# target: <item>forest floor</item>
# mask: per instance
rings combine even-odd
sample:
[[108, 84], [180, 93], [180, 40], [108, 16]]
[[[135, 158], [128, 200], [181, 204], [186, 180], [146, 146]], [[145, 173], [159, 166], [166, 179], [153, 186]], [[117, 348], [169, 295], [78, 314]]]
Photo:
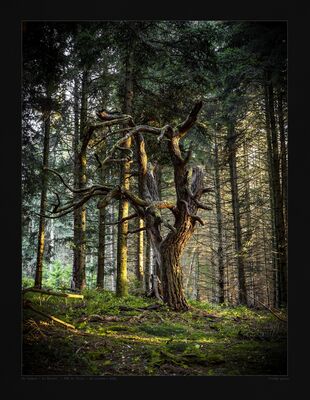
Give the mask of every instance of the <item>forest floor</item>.
[[[287, 347], [286, 323], [278, 319], [267, 310], [256, 310], [243, 307], [227, 307], [207, 303], [191, 302], [191, 311], [179, 313], [171, 311], [165, 306], [155, 310], [131, 310], [155, 304], [154, 300], [133, 296], [120, 299], [110, 292], [103, 291], [87, 290], [84, 294], [84, 300], [63, 298], [27, 292], [24, 297], [31, 301], [33, 307], [74, 325], [76, 329], [69, 329], [38, 315], [28, 308], [23, 311], [23, 375], [89, 375], [106, 376], [187, 375], [202, 376], [225, 375], [286, 375]], [[286, 318], [283, 312], [280, 317]]]

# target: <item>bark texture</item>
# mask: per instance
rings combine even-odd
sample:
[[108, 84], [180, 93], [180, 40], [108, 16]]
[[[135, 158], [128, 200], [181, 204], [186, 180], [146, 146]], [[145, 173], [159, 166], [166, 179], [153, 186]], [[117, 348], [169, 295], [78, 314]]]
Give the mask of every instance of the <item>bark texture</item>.
[[[76, 81], [75, 103], [74, 107], [75, 117], [75, 141], [74, 145], [75, 151], [75, 163], [74, 167], [75, 171], [74, 175], [75, 179], [75, 189], [85, 189], [87, 180], [86, 175], [87, 157], [86, 153], [88, 141], [86, 133], [87, 115], [87, 98], [88, 76], [88, 71], [84, 70], [82, 78], [81, 99], [80, 124], [78, 124], [79, 107], [77, 85]], [[75, 289], [82, 290], [86, 285], [85, 262], [86, 240], [85, 234], [86, 230], [86, 208], [84, 204], [82, 206], [75, 209], [74, 212], [74, 241], [75, 245], [74, 249], [73, 270], [73, 284]], [[81, 194], [75, 194], [75, 200], [77, 201], [81, 198]]]
[[48, 175], [47, 169], [49, 165], [49, 154], [50, 132], [50, 111], [46, 111], [43, 113], [44, 125], [44, 133], [43, 156], [43, 163], [41, 183], [42, 187], [41, 191], [40, 210], [39, 228], [38, 237], [37, 259], [35, 277], [35, 288], [42, 288], [43, 263], [44, 252], [45, 238], [45, 219], [47, 196], [47, 189]]
[[225, 273], [224, 268], [223, 243], [223, 225], [221, 197], [221, 185], [220, 178], [219, 163], [218, 146], [219, 145], [215, 144], [214, 152], [215, 166], [215, 178], [214, 176], [215, 184], [215, 189], [216, 211], [217, 226], [218, 246], [217, 256], [218, 260], [219, 280], [219, 303], [224, 303], [225, 299], [224, 284], [224, 277]]
[[[127, 268], [128, 251], [127, 246], [128, 224], [128, 220], [119, 224], [118, 229], [118, 240], [117, 263], [117, 273], [116, 292], [117, 296], [122, 297], [128, 295]], [[129, 43], [126, 56], [125, 67], [125, 98], [123, 112], [130, 115], [132, 114], [133, 90], [134, 53], [132, 48]], [[130, 160], [129, 160], [121, 164], [120, 171], [120, 185], [123, 189], [128, 190], [130, 189]], [[127, 199], [121, 197], [119, 204], [119, 220], [122, 220], [128, 217], [129, 211], [129, 203]], [[130, 149], [132, 142], [132, 138], [130, 137], [121, 145], [125, 150], [127, 157], [129, 152], [125, 149]]]
[[265, 96], [267, 135], [269, 135], [269, 150], [271, 154], [269, 156], [270, 161], [271, 191], [273, 199], [273, 220], [275, 237], [274, 240], [276, 257], [277, 283], [277, 298], [276, 300], [277, 306], [287, 306], [287, 259], [286, 238], [286, 234], [284, 212], [281, 184], [280, 165], [278, 142], [278, 135], [275, 116], [274, 91], [273, 85], [268, 73], [266, 79]]
[[239, 284], [238, 297], [238, 302], [241, 304], [247, 305], [247, 292], [245, 276], [245, 265], [243, 251], [242, 235], [240, 218], [239, 197], [238, 184], [238, 180], [236, 162], [236, 136], [235, 131], [233, 125], [228, 126], [228, 142], [229, 158], [230, 180], [231, 192], [234, 226], [235, 245], [235, 249], [237, 260], [238, 284]]

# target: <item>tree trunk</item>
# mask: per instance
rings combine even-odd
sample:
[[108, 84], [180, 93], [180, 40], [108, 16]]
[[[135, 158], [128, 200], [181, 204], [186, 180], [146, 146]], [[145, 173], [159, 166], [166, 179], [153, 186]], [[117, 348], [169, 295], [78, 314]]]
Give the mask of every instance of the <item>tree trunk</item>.
[[[144, 238], [143, 231], [139, 231], [138, 233], [137, 250], [137, 257], [136, 270], [135, 269], [137, 279], [140, 283], [142, 287], [143, 284], [144, 272]], [[143, 219], [138, 218], [138, 229], [140, 229], [144, 228], [144, 223]]]
[[[127, 264], [128, 250], [127, 245], [128, 221], [119, 224], [118, 229], [118, 240], [117, 263], [117, 275], [116, 292], [117, 296], [122, 297], [128, 295], [127, 268]], [[133, 87], [133, 80], [134, 58], [133, 47], [128, 47], [125, 65], [125, 100], [123, 110], [125, 114], [132, 115]], [[125, 190], [129, 190], [130, 186], [129, 178], [130, 176], [130, 161], [121, 164], [120, 171], [120, 184]], [[119, 204], [119, 213], [118, 217], [120, 221], [128, 216], [129, 208], [128, 200], [120, 199]], [[131, 148], [132, 140], [130, 136], [122, 145], [123, 148]]]
[[193, 233], [197, 221], [204, 223], [196, 214], [199, 207], [204, 208], [204, 205], [198, 203], [203, 193], [203, 175], [202, 168], [193, 167], [191, 185], [189, 181], [189, 171], [188, 162], [190, 158], [190, 152], [183, 157], [179, 144], [180, 140], [195, 122], [202, 103], [198, 101], [187, 119], [175, 131], [168, 125], [165, 134], [168, 139], [167, 144], [174, 170], [174, 179], [177, 201], [175, 206], [169, 206], [175, 220], [174, 225], [164, 224], [171, 230], [163, 240], [160, 228], [164, 222], [160, 210], [153, 204], [160, 202], [156, 175], [147, 160], [144, 140], [141, 134], [136, 135], [136, 142], [138, 150], [139, 182], [139, 193], [150, 205], [145, 212], [145, 221], [148, 234], [151, 240], [157, 266], [161, 274], [163, 301], [171, 308], [176, 311], [184, 311], [189, 309], [183, 290], [183, 274], [181, 264], [181, 257], [183, 249]]
[[161, 265], [162, 269], [162, 275], [163, 301], [176, 311], [185, 311], [189, 309], [183, 290], [183, 274], [180, 259], [183, 248], [184, 245], [191, 235], [190, 231], [184, 230], [181, 235], [176, 236], [174, 235], [170, 235], [169, 239], [164, 241], [161, 247], [161, 253], [162, 261]]
[[184, 159], [179, 157], [178, 148], [179, 150], [179, 141], [172, 139], [168, 146], [174, 166], [174, 179], [177, 197], [178, 211], [175, 215], [175, 231], [170, 231], [166, 238], [162, 242], [160, 246], [163, 298], [164, 302], [176, 311], [186, 311], [189, 307], [184, 294], [183, 287], [183, 273], [180, 261], [182, 252], [187, 242], [191, 237], [194, 231], [196, 221], [195, 216], [198, 208], [195, 200], [195, 196], [199, 197], [203, 183], [203, 172], [199, 167], [193, 170], [191, 187], [189, 189], [188, 168], [187, 163]]
[[283, 93], [280, 87], [277, 92], [278, 118], [279, 129], [280, 135], [280, 149], [281, 171], [281, 192], [283, 201], [286, 233], [287, 233], [288, 223], [288, 197], [287, 186], [288, 180], [287, 157], [287, 146], [286, 141], [285, 128], [283, 108]]
[[217, 226], [218, 236], [218, 250], [217, 254], [218, 258], [219, 280], [219, 303], [224, 303], [225, 299], [224, 286], [224, 277], [225, 273], [224, 268], [223, 245], [223, 236], [222, 215], [221, 192], [221, 186], [219, 169], [218, 146], [216, 142], [214, 150], [215, 164], [214, 169], [215, 167], [215, 189], [216, 211]]
[[250, 196], [249, 173], [249, 169], [248, 154], [247, 143], [244, 139], [243, 146], [243, 151], [244, 171], [246, 171], [245, 181], [244, 186], [245, 190], [244, 197], [246, 219], [245, 224], [246, 230], [244, 235], [246, 246], [246, 262], [248, 269], [250, 272], [251, 280], [252, 298], [254, 303], [252, 304], [255, 306], [256, 299], [255, 286], [255, 273], [254, 266], [253, 253], [251, 241], [252, 235], [252, 223], [250, 201], [251, 201]]
[[146, 239], [146, 247], [145, 262], [144, 277], [145, 293], [149, 295], [151, 287], [150, 283], [151, 271], [152, 263], [151, 244], [148, 235], [145, 235]]
[[198, 253], [196, 257], [197, 259], [197, 264], [195, 277], [196, 295], [196, 301], [200, 301], [200, 266], [199, 259], [199, 255]]
[[277, 305], [286, 307], [287, 301], [287, 264], [285, 226], [283, 211], [283, 202], [281, 190], [279, 159], [278, 140], [275, 117], [274, 106], [274, 95], [272, 82], [268, 78], [267, 83], [265, 100], [267, 100], [266, 107], [266, 112], [268, 116], [269, 130], [271, 137], [271, 169], [272, 185], [273, 205], [274, 209], [273, 212], [275, 232], [275, 246], [277, 261], [278, 282], [277, 289]]
[[[270, 125], [270, 118], [268, 98], [268, 88], [266, 82], [264, 89], [265, 114], [266, 124], [267, 148], [268, 172], [269, 180], [270, 202], [270, 210], [272, 241], [272, 259], [273, 293], [273, 303], [274, 307], [278, 307], [278, 269], [277, 248], [276, 235], [275, 214], [275, 204], [274, 183], [275, 179], [274, 177], [273, 158], [272, 141]], [[268, 79], [267, 75], [265, 79]]]
[[44, 124], [44, 133], [43, 156], [43, 164], [41, 182], [41, 189], [40, 212], [39, 229], [38, 238], [37, 259], [35, 277], [35, 281], [34, 285], [37, 289], [42, 287], [43, 263], [44, 252], [45, 236], [45, 218], [44, 216], [46, 211], [47, 191], [48, 171], [44, 170], [49, 167], [49, 153], [50, 131], [50, 111], [43, 112]]
[[99, 234], [98, 255], [97, 280], [97, 288], [103, 289], [104, 287], [105, 262], [105, 212], [105, 208], [101, 208], [100, 210], [99, 208]]
[[45, 245], [46, 251], [45, 258], [47, 263], [50, 264], [52, 261], [54, 257], [55, 250], [54, 235], [54, 228], [53, 219], [51, 219], [47, 225], [46, 228], [46, 247]]
[[238, 282], [239, 286], [238, 295], [238, 300], [239, 304], [247, 305], [247, 293], [245, 277], [244, 258], [243, 254], [242, 239], [242, 235], [240, 219], [239, 199], [238, 186], [238, 181], [236, 159], [236, 137], [234, 128], [231, 124], [229, 127], [228, 136], [229, 160], [231, 193], [232, 201], [232, 206], [234, 223], [235, 248], [237, 259]]
[[[87, 166], [86, 150], [87, 146], [83, 146], [83, 142], [85, 138], [85, 129], [87, 121], [87, 106], [88, 71], [84, 70], [82, 80], [81, 101], [80, 126], [78, 126], [78, 100], [77, 81], [76, 84], [74, 109], [75, 117], [75, 141], [74, 145], [75, 153], [75, 188], [82, 189], [86, 187], [86, 164]], [[74, 251], [73, 274], [74, 289], [82, 290], [86, 285], [85, 261], [86, 243], [86, 238], [85, 234], [86, 230], [86, 206], [84, 205], [74, 210]], [[79, 200], [79, 195], [75, 195], [75, 200]]]

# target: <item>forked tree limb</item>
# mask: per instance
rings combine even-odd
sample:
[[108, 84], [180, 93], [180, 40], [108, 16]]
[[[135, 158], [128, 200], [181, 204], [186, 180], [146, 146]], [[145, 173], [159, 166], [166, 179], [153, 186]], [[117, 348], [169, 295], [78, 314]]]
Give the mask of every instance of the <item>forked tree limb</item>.
[[134, 213], [126, 217], [122, 218], [122, 219], [115, 222], [107, 223], [104, 224], [108, 226], [111, 225], [115, 225], [120, 224], [128, 220], [130, 220], [135, 218], [139, 216], [138, 213]]
[[81, 200], [75, 203], [72, 203], [65, 207], [57, 211], [59, 213], [56, 215], [49, 215], [37, 213], [34, 213], [35, 215], [42, 216], [45, 218], [54, 219], [59, 218], [68, 214], [74, 210], [80, 207], [85, 203], [92, 197], [104, 194], [104, 192], [98, 192], [96, 194], [95, 190], [99, 190], [95, 188], [93, 193], [89, 193], [82, 198]]
[[99, 190], [108, 191], [112, 189], [112, 187], [101, 185], [93, 185], [93, 186], [81, 189], [74, 189], [66, 183], [62, 176], [55, 170], [48, 168], [44, 168], [45, 170], [50, 172], [54, 174], [59, 177], [59, 178], [65, 187], [69, 189], [72, 193], [83, 193], [90, 192], [94, 190]]
[[182, 138], [189, 129], [193, 126], [197, 119], [197, 116], [202, 107], [203, 104], [202, 101], [198, 101], [200, 102], [197, 102], [192, 110], [186, 119], [186, 120], [181, 123], [177, 128], [177, 136], [181, 138]]
[[195, 198], [193, 198], [193, 200], [196, 204], [198, 208], [206, 210], [212, 210], [212, 207], [211, 207], [200, 202]]
[[163, 225], [172, 231], [173, 233], [177, 233], [177, 229], [169, 223], [163, 220], [162, 221]]
[[190, 217], [191, 217], [193, 221], [197, 221], [203, 226], [204, 226], [204, 222], [203, 221], [199, 216], [195, 215], [190, 215]]

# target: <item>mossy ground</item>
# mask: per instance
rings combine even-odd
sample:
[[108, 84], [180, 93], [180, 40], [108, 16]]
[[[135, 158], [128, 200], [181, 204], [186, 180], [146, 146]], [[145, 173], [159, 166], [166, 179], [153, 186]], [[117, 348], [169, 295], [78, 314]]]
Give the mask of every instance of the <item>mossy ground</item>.
[[[29, 293], [25, 295], [32, 303], [34, 307], [74, 325], [76, 330], [67, 329], [26, 309], [24, 313], [23, 334], [23, 375], [101, 375], [105, 376], [138, 375], [200, 375], [204, 376], [221, 375], [286, 375], [286, 324], [276, 318], [266, 310], [252, 310], [245, 307], [226, 307], [204, 303], [192, 302], [190, 312], [177, 313], [163, 307], [155, 311], [122, 311], [122, 306], [137, 308], [153, 304], [154, 301], [146, 298], [130, 296], [120, 299], [110, 292], [84, 291], [84, 301]], [[89, 321], [90, 315], [98, 315], [103, 319], [98, 322]], [[215, 318], [206, 316], [211, 313]]]

